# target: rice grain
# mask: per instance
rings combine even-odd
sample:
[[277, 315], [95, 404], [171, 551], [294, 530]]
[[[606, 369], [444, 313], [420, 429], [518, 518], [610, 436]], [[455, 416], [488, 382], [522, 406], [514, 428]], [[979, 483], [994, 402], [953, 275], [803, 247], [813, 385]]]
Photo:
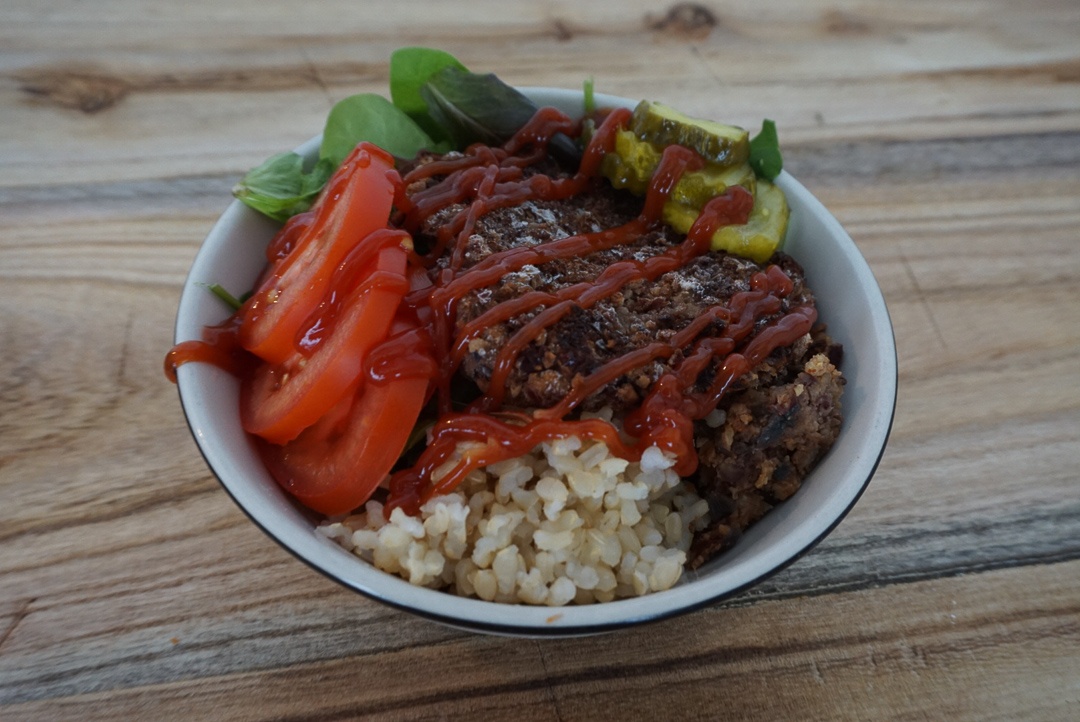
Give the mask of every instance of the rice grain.
[[[646, 450], [637, 464], [612, 455], [605, 444], [570, 437], [543, 444], [528, 455], [472, 472], [455, 492], [427, 501], [416, 518], [396, 508], [387, 519], [382, 504], [370, 501], [359, 514], [321, 524], [319, 531], [362, 559], [415, 584], [490, 601], [556, 606], [600, 602], [672, 588], [681, 578], [693, 533], [708, 524], [708, 505], [671, 470], [674, 460], [655, 446]], [[435, 475], [445, 474], [458, 459], [454, 459]]]

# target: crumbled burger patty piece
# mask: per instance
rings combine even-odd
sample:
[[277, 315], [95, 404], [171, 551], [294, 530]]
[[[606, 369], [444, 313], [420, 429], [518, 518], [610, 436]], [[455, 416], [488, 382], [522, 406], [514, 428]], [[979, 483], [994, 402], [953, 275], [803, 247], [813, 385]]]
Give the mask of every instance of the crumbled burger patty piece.
[[838, 436], [842, 420], [840, 400], [844, 383], [843, 377], [826, 354], [809, 351], [793, 361], [793, 377], [775, 385], [762, 384], [760, 378], [748, 378], [745, 390], [727, 397], [719, 408], [724, 422], [714, 430], [699, 422], [695, 434], [700, 463], [696, 485], [698, 493], [709, 502], [711, 522], [708, 528], [696, 536], [688, 557], [688, 567], [695, 568], [735, 543], [742, 532], [759, 519], [777, 503], [788, 498], [798, 490], [805, 477]]

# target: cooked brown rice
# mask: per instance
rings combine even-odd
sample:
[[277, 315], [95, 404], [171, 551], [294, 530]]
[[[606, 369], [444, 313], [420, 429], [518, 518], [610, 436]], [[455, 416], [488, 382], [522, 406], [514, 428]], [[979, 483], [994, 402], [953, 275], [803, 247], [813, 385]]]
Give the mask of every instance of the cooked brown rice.
[[[708, 524], [708, 504], [685, 486], [671, 468], [674, 460], [655, 447], [646, 450], [638, 464], [613, 456], [604, 443], [568, 438], [542, 444], [530, 454], [472, 472], [454, 493], [430, 500], [422, 507], [420, 517], [411, 517], [396, 508], [387, 520], [382, 503], [368, 502], [362, 513], [323, 523], [318, 530], [367, 561], [414, 584], [490, 601], [557, 606], [625, 598], [671, 588], [681, 577], [693, 533]], [[455, 462], [434, 474], [437, 480]]]

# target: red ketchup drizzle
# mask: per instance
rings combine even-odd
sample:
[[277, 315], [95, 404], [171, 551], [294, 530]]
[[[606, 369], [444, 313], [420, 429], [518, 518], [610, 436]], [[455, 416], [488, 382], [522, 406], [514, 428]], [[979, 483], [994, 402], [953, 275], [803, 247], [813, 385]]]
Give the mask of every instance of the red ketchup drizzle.
[[[413, 295], [409, 303], [430, 307], [432, 339], [440, 366], [436, 379], [441, 413], [428, 445], [415, 465], [392, 475], [388, 505], [414, 514], [427, 499], [454, 490], [473, 469], [530, 452], [538, 443], [571, 435], [604, 442], [616, 455], [635, 461], [652, 444], [677, 455], [676, 472], [683, 476], [694, 472], [698, 461], [693, 443], [693, 422], [708, 415], [735, 381], [775, 349], [790, 344], [807, 332], [817, 316], [812, 306], [793, 309], [754, 335], [758, 320], [781, 311], [781, 300], [793, 292], [792, 281], [775, 265], [753, 276], [750, 290], [735, 295], [726, 306], [712, 306], [666, 342], [656, 342], [612, 360], [576, 382], [568, 395], [556, 406], [528, 413], [500, 410], [508, 377], [520, 352], [576, 305], [586, 309], [637, 280], [653, 280], [708, 251], [715, 231], [726, 224], [745, 224], [753, 204], [752, 194], [736, 186], [708, 203], [682, 243], [643, 261], [625, 260], [612, 263], [597, 279], [549, 292], [532, 291], [489, 309], [453, 335], [458, 300], [524, 267], [609, 249], [632, 242], [660, 224], [662, 208], [681, 175], [704, 164], [697, 154], [675, 145], [667, 148], [651, 181], [640, 216], [620, 227], [493, 253], [463, 271], [465, 244], [481, 214], [529, 200], [563, 199], [588, 189], [606, 152], [611, 152], [615, 132], [625, 126], [630, 112], [616, 111], [608, 115], [592, 137], [577, 175], [556, 179], [540, 174], [527, 176], [513, 172], [538, 158], [554, 132], [568, 132], [570, 126], [553, 111], [544, 110], [503, 149], [474, 147], [458, 158], [424, 164], [404, 178], [406, 184], [445, 174], [444, 180], [414, 194], [404, 225], [418, 230], [429, 217], [454, 204], [463, 206], [438, 230], [437, 245], [426, 260], [430, 265], [449, 247], [449, 263], [434, 275], [434, 287]], [[625, 419], [625, 433], [601, 419], [571, 420], [566, 418], [582, 401], [612, 381], [655, 359], [671, 357], [683, 353], [679, 364], [657, 382], [643, 403]], [[473, 339], [487, 327], [544, 306], [540, 311], [504, 343], [496, 358], [488, 390], [463, 413], [450, 412], [448, 385]], [[702, 371], [723, 358], [714, 380], [706, 390], [694, 390]], [[434, 482], [431, 475], [458, 453], [461, 457], [449, 472]], [[725, 324], [721, 336], [701, 336], [717, 323]], [[516, 153], [523, 150], [532, 151], [524, 163]]]
[[400, 245], [404, 242], [411, 243], [411, 236], [402, 230], [388, 228], [374, 231], [352, 249], [334, 271], [328, 290], [319, 304], [301, 326], [295, 341], [295, 346], [303, 355], [310, 357], [327, 336], [334, 332], [343, 305], [347, 297], [376, 288], [398, 287], [402, 280], [391, 274], [369, 270], [379, 252], [388, 247]]
[[167, 353], [164, 363], [164, 369], [167, 379], [173, 383], [177, 383], [177, 370], [180, 365], [190, 362], [202, 362], [217, 366], [236, 376], [243, 376], [251, 371], [254, 361], [250, 354], [240, 346], [238, 332], [240, 320], [239, 316], [235, 314], [222, 323], [205, 328], [202, 340], [190, 340], [177, 344]]
[[[629, 259], [613, 263], [595, 279], [549, 293], [534, 291], [495, 306], [454, 333], [457, 302], [466, 295], [484, 288], [522, 267], [583, 255], [633, 242], [660, 224], [663, 206], [681, 175], [704, 164], [700, 156], [680, 146], [668, 146], [652, 179], [639, 217], [619, 227], [494, 253], [464, 270], [466, 242], [482, 215], [531, 200], [561, 200], [587, 191], [597, 179], [603, 155], [613, 150], [615, 133], [627, 125], [630, 110], [610, 111], [593, 134], [576, 175], [555, 178], [539, 173], [526, 176], [524, 169], [545, 159], [550, 138], [559, 133], [576, 134], [580, 128], [560, 112], [544, 108], [501, 149], [475, 144], [459, 156], [421, 164], [402, 179], [393, 174], [397, 225], [404, 231], [389, 229], [371, 234], [339, 267], [322, 302], [297, 338], [297, 351], [307, 355], [331, 332], [342, 297], [351, 292], [381, 248], [421, 229], [431, 218], [452, 206], [460, 206], [435, 232], [435, 244], [423, 257], [410, 253], [410, 286], [388, 338], [371, 352], [364, 365], [366, 381], [379, 384], [393, 378], [424, 377], [432, 379], [440, 413], [428, 445], [414, 465], [393, 474], [387, 505], [414, 514], [427, 499], [453, 490], [474, 469], [527, 453], [544, 441], [570, 436], [604, 442], [615, 455], [635, 461], [653, 444], [677, 456], [675, 471], [683, 476], [695, 472], [698, 461], [693, 442], [693, 423], [709, 415], [736, 381], [776, 349], [796, 342], [817, 320], [813, 306], [795, 307], [755, 332], [762, 319], [779, 313], [794, 284], [778, 266], [753, 275], [749, 290], [735, 294], [726, 306], [712, 306], [665, 342], [658, 341], [614, 359], [575, 381], [570, 392], [556, 406], [528, 413], [501, 410], [507, 379], [521, 351], [576, 305], [586, 309], [637, 280], [653, 280], [707, 252], [715, 231], [724, 225], [746, 223], [754, 198], [742, 187], [733, 187], [707, 204], [682, 243], [643, 261]], [[489, 326], [540, 308], [545, 307], [513, 335], [498, 352], [488, 390], [464, 412], [451, 412], [449, 385], [474, 338]], [[566, 419], [589, 396], [630, 371], [653, 361], [679, 356], [676, 364], [655, 383], [643, 402], [624, 419], [624, 431], [601, 419]], [[241, 348], [236, 330], [253, 301], [223, 324], [208, 328], [203, 341], [187, 341], [170, 351], [165, 372], [175, 382], [175, 367], [187, 361], [207, 361], [239, 375], [250, 373], [256, 360]], [[291, 219], [268, 246], [267, 258], [278, 270], [299, 256], [295, 241], [315, 215], [307, 212]], [[460, 452], [460, 461], [435, 483], [431, 474]], [[707, 388], [697, 385], [703, 370], [720, 364]], [[405, 190], [420, 182], [429, 185], [408, 195]], [[724, 326], [720, 335], [703, 335], [720, 323]], [[377, 273], [363, 283], [383, 283]], [[445, 255], [445, 267], [432, 268]]]
[[309, 211], [292, 216], [267, 246], [266, 255], [268, 263], [272, 265], [288, 256], [296, 247], [298, 237], [306, 231], [313, 224], [316, 215], [313, 211]]

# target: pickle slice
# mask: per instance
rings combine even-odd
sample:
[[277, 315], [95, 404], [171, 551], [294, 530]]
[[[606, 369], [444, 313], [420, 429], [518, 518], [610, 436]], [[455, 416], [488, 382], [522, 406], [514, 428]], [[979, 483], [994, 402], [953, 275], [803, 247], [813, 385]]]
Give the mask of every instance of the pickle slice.
[[[772, 183], [759, 178], [753, 206], [747, 224], [725, 226], [717, 231], [712, 238], [711, 247], [713, 251], [725, 251], [763, 264], [782, 246], [788, 225], [789, 209], [783, 191]], [[670, 202], [664, 206], [663, 213], [664, 221], [679, 233], [687, 233], [699, 214], [699, 209], [682, 204]]]
[[764, 263], [778, 250], [782, 247], [787, 230], [790, 212], [784, 193], [778, 186], [759, 178], [753, 208], [746, 224], [727, 226], [717, 231], [712, 240], [712, 250], [724, 250], [736, 255], [747, 257], [759, 263]]
[[610, 180], [613, 186], [640, 195], [645, 195], [666, 145], [678, 144], [696, 150], [707, 161], [704, 168], [684, 173], [673, 189], [663, 209], [663, 220], [677, 232], [687, 233], [706, 203], [733, 185], [744, 186], [754, 197], [754, 205], [746, 225], [724, 227], [713, 235], [711, 247], [763, 263], [782, 245], [788, 224], [789, 211], [783, 191], [764, 179], [759, 179], [748, 162], [749, 146], [748, 133], [737, 127], [693, 119], [661, 104], [643, 101], [635, 111], [629, 129], [617, 132], [613, 151], [605, 156], [601, 164], [601, 173]]
[[661, 160], [661, 151], [648, 142], [638, 139], [631, 130], [623, 130], [616, 133], [614, 152], [606, 154], [601, 163], [601, 174], [608, 178], [614, 187], [628, 190], [638, 195], [644, 195], [647, 191], [652, 175]]
[[668, 106], [650, 101], [642, 101], [635, 109], [629, 127], [639, 138], [647, 140], [660, 147], [673, 144], [681, 145], [695, 150], [708, 162], [723, 166], [737, 166], [747, 162], [749, 155], [749, 135], [746, 130], [735, 126], [690, 117]]
[[[621, 131], [616, 134], [614, 152], [607, 154], [601, 163], [601, 173], [610, 180], [614, 187], [628, 190], [638, 195], [644, 195], [647, 191], [653, 174], [661, 159], [662, 151], [650, 142], [642, 140], [630, 131]], [[701, 170], [685, 172], [672, 191], [671, 200], [700, 210], [711, 198], [721, 194], [731, 185], [741, 185], [754, 194], [756, 177], [748, 162], [737, 166], [727, 167], [709, 164]]]
[[751, 194], [755, 194], [757, 178], [748, 162], [741, 165], [727, 168], [710, 165], [701, 170], [685, 173], [676, 184], [670, 196], [670, 201], [700, 209], [711, 199], [722, 194], [729, 186], [740, 185], [747, 189]]

